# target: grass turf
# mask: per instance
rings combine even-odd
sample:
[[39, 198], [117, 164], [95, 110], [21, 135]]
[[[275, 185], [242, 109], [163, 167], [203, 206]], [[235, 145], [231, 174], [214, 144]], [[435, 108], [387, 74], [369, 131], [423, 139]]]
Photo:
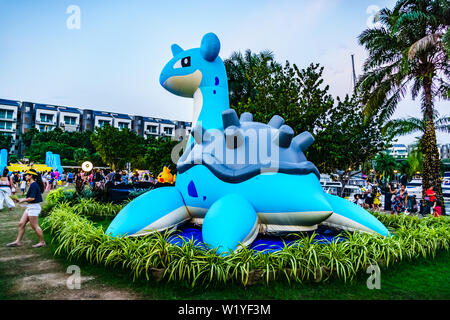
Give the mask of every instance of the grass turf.
[[[82, 260], [78, 261], [68, 261], [62, 256], [53, 256], [57, 246], [51, 243], [51, 235], [47, 232], [45, 235], [48, 246], [35, 251], [43, 259], [51, 259], [65, 267], [76, 264], [80, 267], [82, 276], [93, 275], [98, 286], [105, 284], [116, 288], [131, 289], [144, 299], [209, 300], [223, 299], [242, 300], [263, 300], [267, 299], [288, 300], [310, 300], [323, 299], [370, 300], [441, 299], [446, 300], [450, 299], [450, 284], [448, 280], [450, 273], [450, 252], [442, 251], [438, 253], [434, 259], [430, 258], [402, 262], [381, 270], [381, 290], [369, 290], [366, 284], [369, 274], [360, 274], [352, 283], [345, 283], [336, 279], [320, 283], [289, 284], [285, 282], [272, 282], [268, 285], [260, 284], [244, 288], [239, 285], [224, 285], [205, 288], [199, 287], [192, 289], [183, 283], [173, 282], [157, 282], [153, 280], [147, 281], [140, 278], [134, 282], [126, 270], [107, 268], [100, 265], [92, 265]], [[2, 268], [0, 268], [0, 299], [18, 299], [10, 290], [12, 277], [2, 275]], [[16, 232], [0, 232], [0, 243], [4, 244], [11, 241], [15, 238]], [[26, 235], [35, 242], [38, 238], [28, 227]], [[104, 228], [108, 226], [109, 219], [95, 222]], [[7, 267], [8, 271], [15, 267], [10, 262]], [[5, 208], [0, 214], [9, 214]], [[33, 298], [32, 296], [22, 298]]]

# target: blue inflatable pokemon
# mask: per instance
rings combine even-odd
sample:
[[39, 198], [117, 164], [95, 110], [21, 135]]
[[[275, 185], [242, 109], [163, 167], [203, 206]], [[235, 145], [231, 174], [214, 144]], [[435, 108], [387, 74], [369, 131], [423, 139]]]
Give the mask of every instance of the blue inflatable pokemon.
[[171, 46], [173, 58], [167, 63], [160, 75], [160, 84], [173, 94], [194, 99], [193, 131], [185, 151], [177, 164], [177, 179], [174, 187], [158, 188], [142, 195], [125, 206], [105, 232], [113, 236], [136, 236], [174, 228], [188, 221], [202, 225], [203, 241], [220, 254], [230, 252], [252, 243], [259, 233], [274, 234], [314, 230], [321, 224], [348, 230], [358, 230], [385, 236], [389, 234], [384, 225], [362, 208], [344, 199], [327, 194], [322, 189], [317, 168], [305, 158], [304, 151], [315, 141], [310, 133], [305, 132], [295, 136], [293, 129], [284, 124], [283, 118], [275, 115], [268, 124], [254, 122], [251, 113], [244, 113], [238, 118], [236, 112], [229, 108], [227, 76], [224, 64], [219, 56], [220, 42], [216, 34], [208, 33], [202, 39], [200, 48], [185, 50], [175, 44]]

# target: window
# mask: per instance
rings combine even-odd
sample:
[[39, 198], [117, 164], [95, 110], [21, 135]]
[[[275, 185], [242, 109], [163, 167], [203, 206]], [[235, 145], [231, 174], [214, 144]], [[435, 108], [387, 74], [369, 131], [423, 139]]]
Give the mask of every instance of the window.
[[0, 121], [0, 129], [5, 130], [12, 130], [12, 122], [2, 121]]
[[121, 130], [125, 128], [129, 128], [129, 123], [123, 122], [119, 122], [118, 125], [119, 129]]
[[168, 135], [172, 135], [173, 129], [174, 128], [167, 127], [165, 128], [164, 129], [164, 133]]
[[40, 116], [40, 121], [42, 122], [53, 123], [53, 115], [51, 114], [45, 114], [41, 113]]
[[11, 110], [0, 109], [0, 118], [3, 119], [12, 119], [13, 117], [13, 111]]
[[75, 125], [76, 123], [76, 117], [66, 116], [64, 116], [64, 123], [67, 125]]
[[108, 120], [99, 120], [98, 123], [99, 127], [101, 127], [101, 128], [105, 126], [106, 125], [111, 125], [110, 121]]
[[151, 133], [157, 133], [157, 126], [153, 125], [147, 125], [147, 131], [149, 131]]

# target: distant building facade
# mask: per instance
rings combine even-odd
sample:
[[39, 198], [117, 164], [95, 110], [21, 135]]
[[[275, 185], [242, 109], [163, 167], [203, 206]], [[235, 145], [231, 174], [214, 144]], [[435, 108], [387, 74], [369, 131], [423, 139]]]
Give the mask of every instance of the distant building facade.
[[441, 144], [439, 145], [438, 146], [439, 153], [440, 155], [440, 159], [442, 160], [446, 159], [450, 159], [450, 144]]
[[31, 102], [0, 99], [0, 133], [12, 136], [13, 144], [9, 153], [23, 155], [23, 146], [20, 141], [20, 135], [34, 128], [42, 132], [51, 131], [58, 127], [67, 132], [78, 132], [91, 131], [98, 127], [102, 127], [107, 124], [121, 130], [127, 128], [134, 131], [139, 135], [145, 138], [166, 136], [181, 140], [185, 136], [190, 134], [192, 127], [191, 122], [179, 121], [174, 121], [167, 119], [149, 117], [94, 110], [90, 109], [82, 109], [64, 106], [51, 105]]
[[408, 149], [406, 145], [402, 144], [394, 144], [392, 147], [387, 150], [387, 153], [393, 157], [397, 160], [406, 160], [408, 156]]

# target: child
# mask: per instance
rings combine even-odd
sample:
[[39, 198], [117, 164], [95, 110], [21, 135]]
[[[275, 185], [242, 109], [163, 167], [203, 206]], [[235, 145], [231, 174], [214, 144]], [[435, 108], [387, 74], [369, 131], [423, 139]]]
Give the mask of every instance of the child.
[[433, 208], [433, 212], [435, 217], [440, 217], [441, 215], [441, 202], [438, 200], [436, 200], [434, 205]]
[[20, 183], [20, 188], [22, 192], [22, 195], [26, 194], [25, 193], [26, 183], [27, 183], [25, 178], [23, 177], [21, 182]]

